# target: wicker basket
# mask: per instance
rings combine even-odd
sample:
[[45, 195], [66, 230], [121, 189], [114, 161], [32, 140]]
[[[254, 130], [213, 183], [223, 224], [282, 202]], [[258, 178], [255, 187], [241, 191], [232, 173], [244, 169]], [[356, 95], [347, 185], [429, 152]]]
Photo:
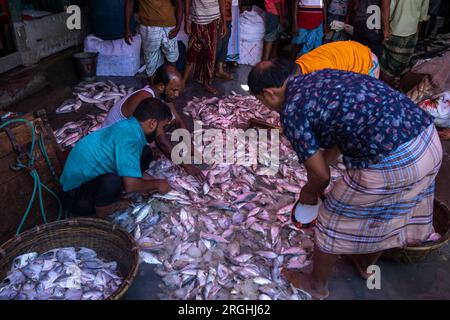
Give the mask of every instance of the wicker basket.
[[418, 245], [410, 246], [403, 248], [397, 248], [388, 250], [384, 252], [382, 257], [399, 262], [408, 263], [421, 262], [430, 254], [438, 250], [448, 243], [450, 236], [450, 210], [446, 205], [435, 198], [434, 205], [434, 209], [433, 224], [436, 232], [442, 235], [442, 237], [439, 241], [433, 242], [429, 242]]
[[138, 248], [133, 238], [124, 230], [106, 221], [92, 218], [78, 218], [55, 222], [33, 228], [9, 240], [0, 247], [0, 279], [4, 279], [9, 271], [14, 258], [22, 254], [30, 252], [35, 252], [42, 253], [55, 248], [64, 247], [85, 247], [90, 248], [96, 251], [99, 257], [107, 261], [116, 261], [118, 265], [118, 271], [124, 280], [122, 284], [107, 300], [118, 300], [126, 293], [137, 273], [139, 256], [138, 252]]

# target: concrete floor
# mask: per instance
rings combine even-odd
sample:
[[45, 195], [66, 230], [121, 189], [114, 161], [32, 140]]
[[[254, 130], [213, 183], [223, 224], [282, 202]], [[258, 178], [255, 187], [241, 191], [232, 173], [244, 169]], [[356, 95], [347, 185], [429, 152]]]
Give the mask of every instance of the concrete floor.
[[[330, 299], [450, 299], [450, 279], [449, 275], [450, 265], [450, 246], [446, 246], [439, 253], [429, 257], [422, 263], [414, 264], [403, 264], [380, 259], [379, 265], [381, 269], [381, 290], [371, 290], [367, 289], [366, 283], [358, 277], [350, 264], [344, 260], [340, 260], [335, 267], [330, 283]], [[63, 59], [57, 63], [53, 62], [47, 71], [50, 75], [50, 85], [44, 90], [24, 100], [8, 110], [28, 112], [42, 108], [47, 108], [50, 121], [55, 130], [68, 121], [75, 120], [91, 110], [80, 110], [78, 114], [60, 115], [55, 115], [53, 110], [65, 99], [69, 98], [71, 94], [70, 88], [76, 84], [76, 79], [73, 75], [74, 70], [69, 59]], [[141, 264], [138, 274], [126, 297], [128, 299], [158, 299], [160, 280], [150, 265]], [[450, 174], [450, 141], [444, 142], [444, 160], [441, 171], [437, 178], [437, 185], [436, 196], [450, 206], [450, 182], [448, 178]], [[246, 84], [249, 67], [242, 66], [235, 71], [235, 80], [228, 82], [219, 81], [215, 83], [221, 95], [227, 95], [233, 90], [239, 93], [244, 93], [240, 84]], [[178, 102], [180, 107], [194, 96], [207, 96], [198, 84], [191, 82]], [[145, 78], [139, 77], [112, 77], [111, 80], [128, 86], [141, 87], [145, 82]], [[66, 70], [62, 74], [60, 70]]]

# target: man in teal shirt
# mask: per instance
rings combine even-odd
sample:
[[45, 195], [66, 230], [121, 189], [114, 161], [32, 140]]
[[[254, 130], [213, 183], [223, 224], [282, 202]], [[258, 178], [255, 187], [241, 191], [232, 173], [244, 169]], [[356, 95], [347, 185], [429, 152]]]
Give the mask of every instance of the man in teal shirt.
[[154, 141], [157, 136], [164, 133], [171, 121], [172, 115], [168, 106], [156, 98], [149, 98], [142, 101], [136, 109], [132, 117], [117, 123], [109, 127], [96, 131], [79, 141], [70, 153], [65, 165], [60, 181], [64, 192], [64, 199], [66, 207], [73, 215], [86, 215], [95, 214], [103, 218], [121, 207], [120, 199], [123, 191], [127, 193], [148, 193], [153, 192], [166, 193], [170, 190], [167, 180], [155, 179], [142, 173], [147, 167], [152, 158], [144, 150], [148, 142]]

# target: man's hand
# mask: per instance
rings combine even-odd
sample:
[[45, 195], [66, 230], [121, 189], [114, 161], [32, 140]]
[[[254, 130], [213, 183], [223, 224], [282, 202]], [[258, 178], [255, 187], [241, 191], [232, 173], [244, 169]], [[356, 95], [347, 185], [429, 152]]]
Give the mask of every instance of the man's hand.
[[164, 181], [159, 182], [157, 188], [159, 193], [161, 194], [165, 194], [169, 192], [170, 190], [170, 186], [167, 180], [162, 180]]
[[200, 169], [192, 165], [186, 165], [184, 168], [187, 173], [195, 178], [201, 182], [204, 182], [206, 178], [203, 173]]
[[177, 26], [175, 27], [170, 31], [169, 35], [169, 39], [172, 39], [176, 37], [180, 30], [180, 28], [181, 27]]
[[316, 205], [318, 202], [318, 195], [315, 193], [311, 193], [306, 186], [304, 187], [303, 187], [300, 194], [299, 201], [301, 204], [312, 205]]
[[187, 19], [186, 18], [185, 25], [185, 30], [186, 34], [191, 35], [192, 32], [191, 27], [191, 22]]
[[125, 42], [130, 46], [133, 41], [133, 36], [132, 32], [128, 29], [126, 29], [124, 34], [124, 38]]
[[383, 30], [383, 44], [389, 41], [390, 36], [390, 32], [387, 30]]
[[224, 38], [226, 36], [227, 32], [227, 25], [225, 21], [222, 21], [221, 26], [221, 38]]

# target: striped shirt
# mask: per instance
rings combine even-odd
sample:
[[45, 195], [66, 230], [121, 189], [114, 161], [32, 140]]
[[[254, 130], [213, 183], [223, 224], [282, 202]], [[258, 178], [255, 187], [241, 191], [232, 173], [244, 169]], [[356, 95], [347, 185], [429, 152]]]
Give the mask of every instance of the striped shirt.
[[192, 22], [198, 24], [203, 25], [208, 24], [220, 18], [220, 11], [219, 0], [192, 0], [191, 12], [190, 16]]

